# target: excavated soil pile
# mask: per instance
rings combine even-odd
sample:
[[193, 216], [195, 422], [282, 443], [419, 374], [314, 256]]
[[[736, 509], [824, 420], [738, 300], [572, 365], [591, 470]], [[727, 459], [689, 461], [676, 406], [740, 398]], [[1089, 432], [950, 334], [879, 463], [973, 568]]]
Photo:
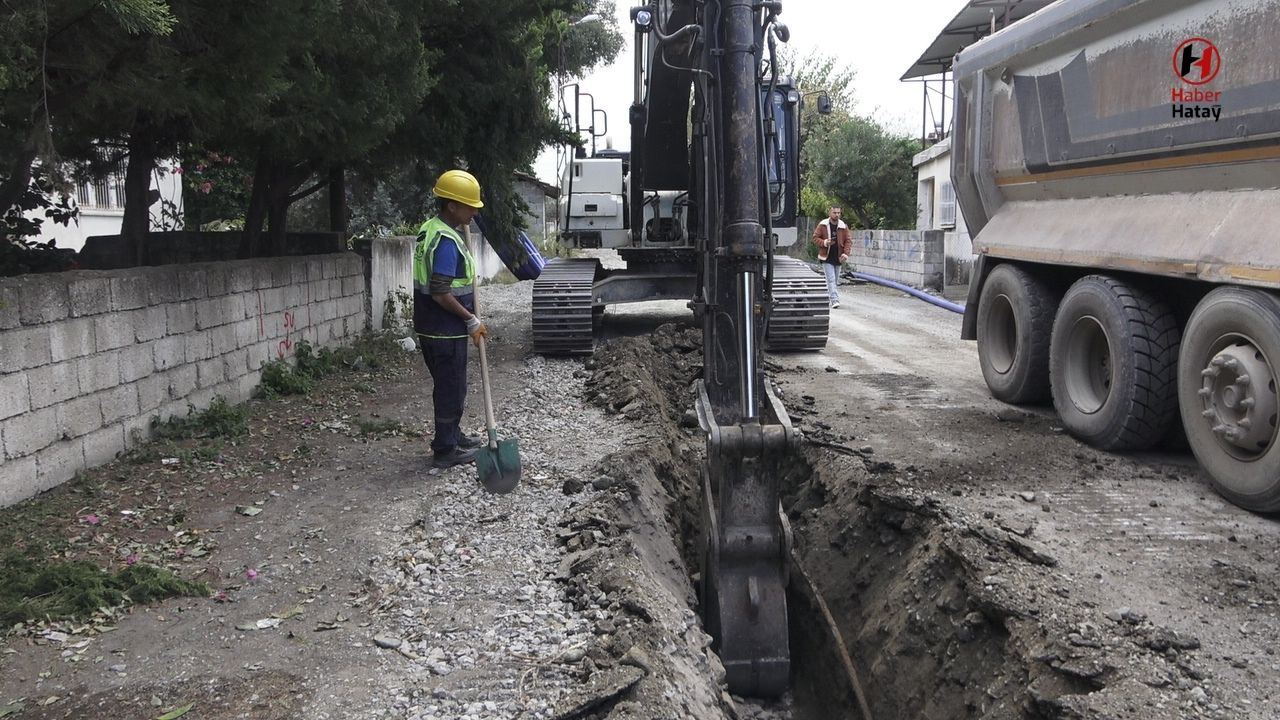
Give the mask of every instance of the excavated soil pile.
[[[600, 406], [607, 413], [618, 413], [639, 426], [651, 441], [633, 446], [606, 461], [605, 471], [616, 475], [633, 488], [632, 494], [641, 497], [640, 489], [658, 488], [665, 497], [653, 498], [661, 505], [661, 514], [679, 542], [685, 561], [694, 561], [700, 498], [700, 470], [704, 456], [703, 441], [693, 411], [693, 384], [702, 374], [701, 342], [697, 332], [664, 324], [648, 336], [607, 343], [586, 366], [593, 372], [586, 382], [586, 399]], [[641, 480], [655, 481], [646, 486]]]
[[[586, 650], [589, 676], [610, 686], [591, 689], [580, 712], [565, 717], [625, 719], [662, 716], [716, 719], [737, 717], [731, 699], [721, 691], [723, 668], [708, 648], [711, 639], [703, 632], [693, 609], [697, 605], [677, 545], [683, 518], [659, 477], [681, 464], [699, 465], [700, 447], [680, 434], [674, 423], [665, 420], [673, 410], [669, 399], [698, 375], [696, 346], [686, 337], [662, 330], [650, 337], [608, 345], [586, 364], [588, 398], [610, 414], [621, 415], [635, 424], [622, 449], [601, 461], [592, 487], [607, 491], [576, 507], [562, 523], [558, 536], [565, 550], [560, 574], [571, 600], [582, 609], [604, 604], [596, 626], [597, 642]], [[580, 493], [581, 487], [566, 483], [565, 493]], [[663, 368], [658, 374], [648, 369], [652, 363]]]

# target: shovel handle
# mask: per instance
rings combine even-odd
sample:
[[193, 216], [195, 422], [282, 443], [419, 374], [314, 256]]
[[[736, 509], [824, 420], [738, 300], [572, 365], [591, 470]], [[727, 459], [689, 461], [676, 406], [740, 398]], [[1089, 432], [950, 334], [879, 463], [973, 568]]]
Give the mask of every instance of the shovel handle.
[[[496, 450], [497, 444], [496, 427], [487, 358], [485, 337], [481, 334], [478, 344], [486, 425], [489, 447]], [[470, 232], [469, 222], [464, 228], [464, 233], [469, 250], [477, 257]], [[479, 315], [479, 282], [477, 277], [476, 285], [473, 289], [473, 304], [476, 314]]]
[[486, 350], [485, 338], [481, 336], [479, 344], [479, 351], [486, 424], [489, 446], [492, 450], [497, 448], [496, 425], [492, 400]]

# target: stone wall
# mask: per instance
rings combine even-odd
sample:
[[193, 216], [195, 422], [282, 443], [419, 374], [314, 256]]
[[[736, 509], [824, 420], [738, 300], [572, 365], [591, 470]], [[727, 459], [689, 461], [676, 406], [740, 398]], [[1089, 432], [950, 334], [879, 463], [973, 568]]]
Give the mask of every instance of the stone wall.
[[304, 339], [317, 346], [337, 345], [362, 333], [368, 325], [365, 278], [362, 259], [351, 253], [103, 271], [81, 271], [0, 279], [0, 506], [6, 506], [67, 481], [79, 470], [104, 463], [149, 437], [151, 417], [186, 416], [190, 405], [202, 410], [219, 395], [234, 403], [247, 399], [260, 381], [262, 365], [272, 359], [291, 357], [295, 344]]
[[847, 267], [856, 271], [881, 277], [918, 288], [942, 289], [944, 266], [944, 233], [939, 230], [914, 231], [900, 230], [853, 230], [852, 234], [853, 248]]
[[[147, 237], [147, 266], [209, 262], [234, 261], [238, 256], [243, 233], [239, 231], [151, 231]], [[136, 266], [132, 244], [118, 235], [88, 237], [77, 256], [79, 267], [85, 269], [103, 270], [128, 268]], [[318, 255], [343, 252], [346, 247], [344, 234], [335, 232], [310, 232], [306, 233], [286, 233], [284, 256]]]

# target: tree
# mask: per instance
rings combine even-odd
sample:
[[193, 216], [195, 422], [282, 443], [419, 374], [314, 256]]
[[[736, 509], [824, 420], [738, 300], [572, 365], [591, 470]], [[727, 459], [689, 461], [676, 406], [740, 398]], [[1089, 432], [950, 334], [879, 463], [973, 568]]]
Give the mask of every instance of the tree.
[[811, 54], [791, 63], [796, 86], [804, 93], [825, 91], [832, 100], [832, 112], [825, 116], [817, 113], [816, 103], [807, 103], [801, 113], [801, 212], [808, 217], [825, 217], [828, 205], [838, 204], [847, 211], [846, 220], [865, 228], [909, 227], [914, 225], [916, 214], [915, 178], [911, 160], [920, 147], [918, 141], [886, 130], [872, 119], [855, 113], [854, 71], [825, 55]]
[[102, 108], [109, 98], [146, 96], [146, 87], [160, 81], [141, 70], [138, 51], [152, 40], [171, 34], [176, 21], [165, 0], [68, 0], [57, 3], [7, 4], [0, 25], [0, 159], [0, 215], [11, 215], [12, 208], [30, 203], [29, 193], [46, 191], [33, 186], [33, 165], [39, 157], [51, 189], [66, 185], [61, 173], [66, 159], [87, 167], [102, 162], [91, 140], [120, 119]]
[[826, 136], [812, 139], [812, 179], [819, 189], [839, 199], [860, 226], [866, 228], [900, 228], [913, 226], [917, 215], [915, 177], [911, 159], [920, 149], [918, 140], [904, 135], [893, 134], [868, 118], [854, 117], [846, 120]]
[[[582, 77], [601, 64], [612, 61], [623, 48], [623, 38], [618, 28], [616, 16], [616, 3], [612, 0], [589, 0], [577, 3], [569, 12], [554, 12], [548, 20], [548, 31], [543, 34], [542, 57], [547, 59], [556, 74], [569, 77]], [[574, 18], [583, 18], [590, 15], [597, 16], [594, 21], [577, 23]]]
[[[424, 193], [439, 170], [466, 166], [482, 178], [488, 211], [498, 227], [513, 227], [512, 214], [520, 204], [511, 191], [513, 170], [528, 167], [543, 144], [567, 139], [549, 110], [551, 72], [561, 67], [578, 72], [615, 56], [621, 45], [609, 0], [470, 0], [351, 0], [317, 3], [312, 0], [274, 0], [268, 3], [216, 3], [205, 0], [64, 0], [0, 14], [0, 66], [0, 162], [13, 170], [0, 177], [0, 207], [13, 208], [15, 192], [29, 187], [32, 161], [44, 151], [50, 168], [71, 167], [86, 178], [128, 159], [124, 234], [144, 248], [150, 204], [149, 180], [157, 158], [183, 157], [187, 186], [202, 195], [220, 184], [226, 192], [211, 212], [245, 217], [243, 255], [282, 250], [289, 205], [327, 186], [332, 224], [342, 224], [346, 170], [350, 170], [356, 189], [389, 181], [410, 183], [410, 192], [391, 193], [420, 221]], [[568, 19], [592, 12], [609, 13], [605, 21], [571, 27]]]
[[[815, 52], [798, 59], [784, 59], [784, 65], [790, 65], [794, 86], [807, 96], [801, 109], [800, 160], [800, 176], [806, 184], [810, 175], [811, 161], [809, 147], [811, 138], [825, 137], [842, 123], [854, 115], [855, 94], [853, 85], [856, 74], [851, 68], [838, 64], [833, 57]], [[826, 93], [832, 102], [831, 113], [825, 115], [818, 113], [815, 93]]]
[[[331, 168], [360, 160], [384, 143], [416, 107], [432, 81], [428, 69], [428, 53], [418, 30], [430, 15], [425, 4], [416, 0], [366, 0], [362, 2], [321, 5], [305, 23], [314, 42], [301, 47], [286, 66], [286, 83], [261, 114], [246, 119], [243, 128], [234, 132], [241, 154], [255, 157], [254, 181], [241, 251], [242, 256], [258, 255], [263, 218], [267, 220], [271, 250], [282, 253], [289, 205], [327, 185]], [[303, 186], [319, 174], [323, 180]]]
[[[436, 174], [451, 167], [464, 166], [480, 178], [491, 241], [499, 243], [514, 240], [522, 207], [512, 188], [514, 171], [530, 168], [540, 149], [550, 143], [568, 143], [577, 139], [561, 128], [547, 101], [553, 96], [552, 75], [562, 70], [573, 75], [613, 59], [622, 45], [609, 1], [569, 0], [535, 4], [522, 0], [477, 0], [467, 13], [435, 13], [423, 28], [423, 44], [434, 49], [430, 62], [436, 81], [428, 90], [418, 111], [363, 169], [359, 195], [400, 202], [406, 217], [381, 224], [395, 226], [400, 219], [420, 223], [428, 210], [429, 190]], [[592, 13], [603, 15], [602, 21], [570, 26], [570, 19]], [[408, 181], [409, 187], [375, 189], [387, 181]], [[560, 40], [564, 40], [566, 64], [560, 66]], [[406, 159], [404, 148], [414, 148], [414, 153]]]

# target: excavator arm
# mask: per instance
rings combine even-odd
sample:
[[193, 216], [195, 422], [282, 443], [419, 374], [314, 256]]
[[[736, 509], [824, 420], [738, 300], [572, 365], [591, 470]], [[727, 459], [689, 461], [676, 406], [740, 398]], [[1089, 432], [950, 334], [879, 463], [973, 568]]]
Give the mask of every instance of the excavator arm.
[[790, 669], [786, 590], [789, 536], [779, 502], [780, 467], [797, 442], [785, 410], [765, 381], [762, 364], [766, 328], [774, 302], [771, 224], [775, 206], [791, 207], [779, 186], [790, 178], [789, 192], [797, 192], [792, 164], [785, 162], [773, 108], [778, 75], [766, 55], [781, 31], [776, 22], [782, 3], [747, 0], [666, 1], [632, 9], [637, 35], [637, 97], [631, 111], [633, 132], [631, 202], [633, 233], [643, 192], [656, 189], [689, 191], [691, 211], [689, 229], [697, 250], [698, 280], [693, 306], [703, 325], [704, 375], [697, 388], [696, 411], [707, 442], [703, 476], [701, 604], [705, 625], [712, 635], [732, 692], [758, 696], [777, 695], [788, 688]]

